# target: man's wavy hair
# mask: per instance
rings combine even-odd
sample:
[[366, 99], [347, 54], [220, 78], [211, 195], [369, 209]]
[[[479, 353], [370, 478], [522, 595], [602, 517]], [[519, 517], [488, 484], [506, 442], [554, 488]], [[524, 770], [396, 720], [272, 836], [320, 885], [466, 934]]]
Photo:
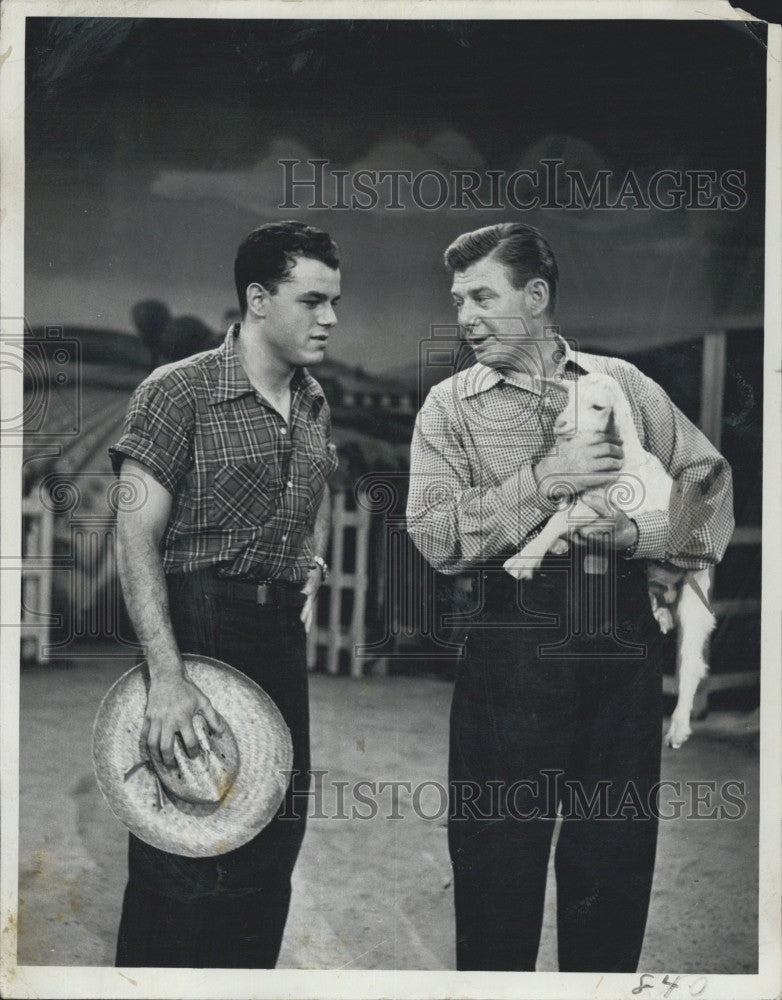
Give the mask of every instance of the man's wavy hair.
[[558, 269], [554, 253], [544, 236], [536, 228], [520, 223], [499, 223], [460, 235], [446, 250], [444, 256], [445, 265], [453, 272], [461, 271], [477, 261], [490, 256], [505, 265], [509, 269], [511, 285], [516, 288], [522, 288], [532, 278], [542, 278], [547, 282], [549, 293], [548, 315], [553, 315], [557, 299]]
[[325, 232], [297, 221], [285, 221], [263, 225], [252, 231], [239, 246], [234, 266], [235, 281], [241, 316], [245, 316], [247, 308], [246, 290], [250, 283], [259, 283], [271, 294], [275, 294], [280, 284], [290, 279], [291, 270], [299, 257], [304, 257], [320, 261], [335, 270], [339, 267], [338, 248], [333, 239]]

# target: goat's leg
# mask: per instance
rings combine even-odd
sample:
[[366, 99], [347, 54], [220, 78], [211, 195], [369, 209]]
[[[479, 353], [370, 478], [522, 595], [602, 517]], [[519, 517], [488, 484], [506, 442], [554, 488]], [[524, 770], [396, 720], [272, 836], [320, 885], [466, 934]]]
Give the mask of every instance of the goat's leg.
[[561, 553], [562, 548], [557, 541], [566, 534], [573, 518], [578, 518], [579, 523], [597, 519], [599, 515], [578, 499], [573, 507], [558, 511], [550, 518], [540, 533], [518, 552], [504, 563], [505, 570], [517, 579], [531, 579], [548, 551], [555, 549]]
[[653, 616], [658, 623], [660, 630], [663, 634], [667, 634], [674, 626], [674, 622], [672, 612], [668, 606], [660, 602], [658, 598], [654, 593], [650, 593], [650, 602]]
[[518, 580], [531, 578], [552, 545], [559, 537], [567, 531], [568, 523], [568, 510], [562, 510], [553, 514], [540, 533], [512, 557], [505, 561], [504, 568], [507, 572]]
[[[708, 672], [706, 649], [708, 639], [715, 625], [714, 615], [701, 596], [708, 602], [711, 581], [708, 569], [686, 574], [677, 609], [678, 628], [677, 643], [677, 662], [678, 698], [665, 739], [666, 744], [677, 750], [690, 735], [690, 719], [694, 698], [699, 683]], [[691, 578], [700, 590], [701, 595], [692, 587]]]

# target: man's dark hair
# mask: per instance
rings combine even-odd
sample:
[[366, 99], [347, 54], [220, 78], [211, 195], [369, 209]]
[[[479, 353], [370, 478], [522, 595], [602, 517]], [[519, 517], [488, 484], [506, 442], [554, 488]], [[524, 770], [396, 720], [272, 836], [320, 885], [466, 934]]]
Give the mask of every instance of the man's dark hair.
[[554, 253], [544, 236], [533, 227], [519, 223], [499, 223], [460, 235], [444, 252], [445, 265], [453, 271], [461, 271], [477, 261], [489, 256], [507, 266], [509, 270], [511, 284], [516, 288], [522, 288], [532, 278], [542, 278], [547, 282], [549, 290], [548, 314], [553, 314], [557, 298], [558, 270]]
[[239, 246], [234, 266], [234, 274], [241, 315], [245, 317], [247, 306], [246, 290], [250, 283], [259, 283], [271, 294], [275, 294], [280, 283], [289, 279], [290, 273], [298, 258], [304, 257], [320, 261], [335, 271], [339, 266], [338, 247], [329, 235], [323, 231], [296, 221], [264, 224], [251, 232]]

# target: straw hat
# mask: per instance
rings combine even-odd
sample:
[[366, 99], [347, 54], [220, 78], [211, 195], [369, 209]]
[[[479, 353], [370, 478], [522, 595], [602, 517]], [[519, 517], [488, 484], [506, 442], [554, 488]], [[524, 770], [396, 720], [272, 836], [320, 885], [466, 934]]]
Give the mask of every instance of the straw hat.
[[193, 722], [203, 753], [190, 760], [180, 746], [175, 746], [176, 766], [170, 768], [151, 762], [141, 738], [148, 688], [146, 664], [137, 665], [117, 680], [102, 701], [93, 727], [93, 764], [98, 784], [114, 815], [140, 839], [164, 851], [188, 857], [202, 857], [223, 854], [245, 844], [270, 822], [284, 798], [292, 765], [292, 744], [289, 730], [274, 702], [253, 680], [227, 664], [203, 655], [183, 654], [187, 676], [207, 697], [228, 725], [222, 735], [210, 734], [200, 714]]

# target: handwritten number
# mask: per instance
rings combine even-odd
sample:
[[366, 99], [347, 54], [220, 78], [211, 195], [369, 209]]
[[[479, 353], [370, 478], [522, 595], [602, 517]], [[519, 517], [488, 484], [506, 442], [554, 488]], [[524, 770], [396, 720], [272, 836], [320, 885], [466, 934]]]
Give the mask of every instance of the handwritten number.
[[678, 988], [678, 981], [680, 977], [678, 975], [672, 982], [667, 975], [662, 979], [663, 985], [669, 986], [669, 988], [664, 995], [665, 998], [668, 998], [674, 989]]
[[[654, 974], [645, 973], [640, 976], [639, 984], [631, 991], [633, 995], [637, 995], [641, 994], [646, 990], [653, 990], [656, 985], [656, 978]], [[692, 982], [688, 984], [689, 993], [691, 997], [699, 997], [705, 991], [707, 984], [707, 978], [704, 976], [700, 976]], [[674, 990], [679, 988], [679, 980], [683, 977], [677, 976], [672, 980], [667, 973], [660, 983], [668, 988], [663, 995], [664, 1000], [668, 1000]]]

